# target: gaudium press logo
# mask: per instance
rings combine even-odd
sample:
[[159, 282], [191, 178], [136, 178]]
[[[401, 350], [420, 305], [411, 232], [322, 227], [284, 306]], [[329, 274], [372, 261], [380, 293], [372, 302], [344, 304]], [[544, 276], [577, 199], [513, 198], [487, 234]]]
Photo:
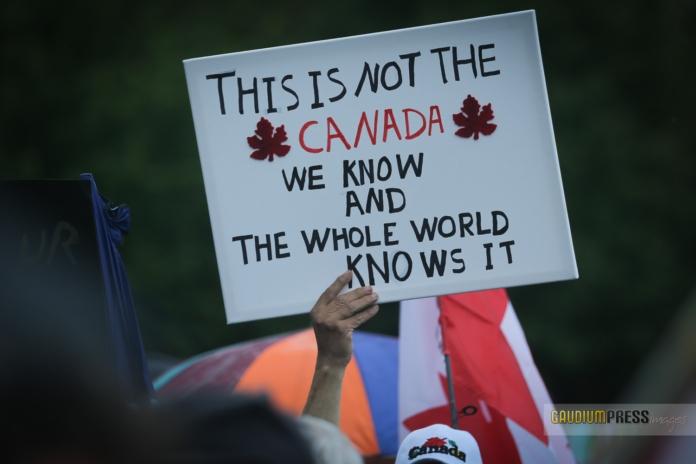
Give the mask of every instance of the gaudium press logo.
[[552, 410], [550, 419], [553, 424], [631, 424], [641, 423], [646, 424], [650, 422], [650, 415], [647, 409], [620, 410], [606, 409], [594, 409], [582, 410], [578, 409], [572, 410], [556, 410]]
[[547, 435], [602, 435], [606, 436], [617, 435], [641, 435], [648, 436], [663, 435], [696, 436], [696, 404], [622, 404], [584, 405], [580, 404], [570, 405], [545, 405], [544, 412], [544, 420]]

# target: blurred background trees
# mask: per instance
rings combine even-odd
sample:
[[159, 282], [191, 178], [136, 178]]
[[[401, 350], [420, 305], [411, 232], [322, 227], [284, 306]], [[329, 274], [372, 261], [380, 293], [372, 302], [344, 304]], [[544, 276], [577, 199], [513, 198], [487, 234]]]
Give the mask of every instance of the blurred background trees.
[[[0, 178], [75, 178], [82, 172], [94, 172], [101, 191], [113, 200], [132, 206], [133, 226], [122, 250], [134, 292], [146, 349], [183, 358], [224, 344], [307, 326], [306, 315], [226, 326], [201, 172], [181, 59], [366, 33], [535, 8], [570, 219], [581, 278], [577, 281], [512, 289], [510, 293], [542, 373], [555, 399], [560, 402], [607, 402], [616, 399], [692, 288], [696, 269], [696, 151], [694, 123], [694, 57], [696, 8], [693, 2], [675, 0], [643, 5], [639, 2], [471, 1], [467, 2], [423, 1], [271, 2], [91, 1], [51, 2], [6, 0], [1, 7], [2, 57], [0, 143]], [[366, 329], [393, 334], [398, 330], [397, 304], [387, 304]]]

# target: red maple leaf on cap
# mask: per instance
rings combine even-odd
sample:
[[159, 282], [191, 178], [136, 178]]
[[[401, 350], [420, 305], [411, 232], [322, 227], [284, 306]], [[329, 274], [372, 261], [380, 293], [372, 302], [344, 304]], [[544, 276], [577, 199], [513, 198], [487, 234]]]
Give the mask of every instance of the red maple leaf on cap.
[[455, 133], [458, 136], [468, 138], [474, 135], [474, 140], [478, 140], [480, 133], [487, 136], [492, 134], [498, 125], [489, 123], [494, 117], [491, 103], [486, 104], [481, 108], [476, 98], [469, 95], [464, 101], [460, 112], [453, 115], [453, 119], [456, 125], [461, 126]]
[[268, 159], [268, 161], [273, 161], [273, 156], [276, 155], [281, 157], [287, 155], [291, 147], [282, 143], [288, 140], [284, 125], [277, 127], [274, 134], [274, 128], [270, 121], [262, 116], [256, 126], [255, 135], [246, 138], [250, 147], [256, 149], [251, 153], [250, 157], [254, 159], [261, 160]]
[[430, 437], [432, 438], [427, 439], [423, 446], [430, 447], [441, 447], [446, 445], [446, 440], [442, 438], [434, 437]]

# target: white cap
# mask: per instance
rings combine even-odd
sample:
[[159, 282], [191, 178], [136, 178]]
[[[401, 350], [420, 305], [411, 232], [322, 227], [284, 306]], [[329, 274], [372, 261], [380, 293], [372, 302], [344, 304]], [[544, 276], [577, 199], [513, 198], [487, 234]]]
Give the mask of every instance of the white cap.
[[482, 459], [477, 442], [470, 433], [462, 430], [457, 430], [442, 424], [436, 424], [411, 432], [400, 445], [395, 464], [409, 464], [429, 460], [449, 464], [482, 464]]

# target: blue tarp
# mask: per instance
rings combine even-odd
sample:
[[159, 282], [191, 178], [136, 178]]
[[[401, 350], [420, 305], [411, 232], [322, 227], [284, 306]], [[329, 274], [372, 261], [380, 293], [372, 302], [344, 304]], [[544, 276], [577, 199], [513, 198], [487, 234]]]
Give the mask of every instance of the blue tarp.
[[82, 180], [88, 180], [91, 185], [93, 209], [102, 275], [104, 280], [108, 330], [111, 336], [115, 364], [122, 383], [121, 387], [136, 400], [147, 400], [151, 396], [152, 386], [149, 376], [141, 336], [130, 287], [118, 248], [130, 226], [130, 209], [124, 205], [113, 206], [99, 194], [93, 175], [88, 173], [80, 175]]

